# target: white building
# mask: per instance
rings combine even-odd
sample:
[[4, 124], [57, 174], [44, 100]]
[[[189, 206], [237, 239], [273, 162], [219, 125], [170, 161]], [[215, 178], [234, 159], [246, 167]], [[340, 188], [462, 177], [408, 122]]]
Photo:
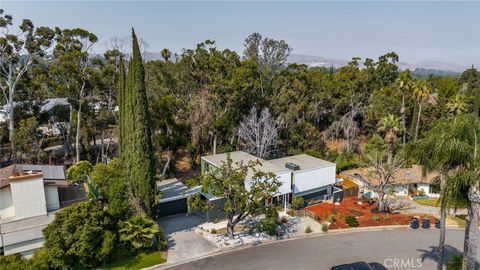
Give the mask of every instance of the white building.
[[42, 230], [53, 218], [52, 213], [61, 208], [61, 206], [66, 200], [70, 201], [72, 191], [70, 191], [63, 166], [35, 165], [27, 165], [15, 164], [10, 166], [0, 169], [0, 252], [3, 248], [3, 253], [7, 255], [15, 253], [20, 253], [26, 256], [33, 254], [33, 251], [43, 245], [43, 239]]
[[[322, 199], [332, 196], [333, 186], [335, 183], [336, 164], [307, 155], [303, 154], [270, 160], [263, 160], [245, 152], [241, 151], [238, 151], [229, 153], [234, 164], [242, 162], [245, 164], [251, 161], [258, 163], [257, 169], [263, 172], [270, 172], [275, 174], [278, 180], [282, 183], [276, 196], [272, 199], [275, 203], [284, 204], [291, 203], [292, 197], [301, 196], [307, 200], [314, 199]], [[202, 173], [206, 173], [213, 168], [218, 168], [227, 158], [227, 153], [206, 156], [202, 156], [201, 163]], [[252, 172], [248, 172], [246, 182], [246, 186], [248, 186], [252, 176]]]

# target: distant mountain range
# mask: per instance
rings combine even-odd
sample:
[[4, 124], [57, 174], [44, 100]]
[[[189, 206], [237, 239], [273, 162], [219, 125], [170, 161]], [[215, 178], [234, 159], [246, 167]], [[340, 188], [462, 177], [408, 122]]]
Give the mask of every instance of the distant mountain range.
[[[468, 66], [464, 66], [456, 64], [436, 61], [427, 60], [429, 61], [422, 61], [414, 64], [402, 62], [399, 62], [398, 65], [402, 71], [408, 69], [412, 71], [419, 70], [427, 71], [431, 71], [434, 73], [460, 73], [469, 68]], [[311, 67], [330, 67], [332, 66], [336, 68], [347, 65], [349, 61], [345, 60], [335, 59], [316, 56], [297, 54], [291, 54], [287, 61], [288, 63], [292, 63], [305, 64]]]
[[[398, 65], [402, 71], [408, 69], [424, 75], [426, 74], [447, 75], [457, 75], [471, 67], [456, 64], [438, 61], [429, 60], [427, 61], [422, 61], [414, 64], [403, 62], [399, 62]], [[338, 68], [347, 65], [350, 60], [345, 60], [321, 57], [320, 56], [316, 56], [297, 54], [291, 54], [286, 62], [291, 63], [295, 63], [308, 65], [310, 67], [331, 67]], [[162, 59], [160, 53], [154, 52], [146, 52], [144, 55], [146, 61], [157, 60]], [[175, 60], [175, 55], [171, 55], [172, 60]]]

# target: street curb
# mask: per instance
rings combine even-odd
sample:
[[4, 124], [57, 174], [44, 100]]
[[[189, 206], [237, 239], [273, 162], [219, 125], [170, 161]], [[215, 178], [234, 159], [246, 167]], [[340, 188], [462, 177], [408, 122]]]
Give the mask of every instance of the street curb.
[[[239, 246], [235, 246], [223, 248], [218, 251], [190, 259], [180, 262], [169, 264], [167, 263], [149, 267], [143, 269], [153, 270], [168, 269], [180, 265], [200, 260], [205, 258], [212, 257], [229, 253], [249, 248], [277, 243], [285, 242], [302, 239], [307, 239], [331, 235], [335, 235], [353, 233], [375, 231], [384, 231], [401, 229], [406, 230], [410, 230], [410, 225], [393, 225], [389, 226], [377, 226], [356, 228], [340, 229], [332, 230], [328, 232], [324, 232], [314, 233], [303, 235], [291, 237], [286, 239], [272, 240], [267, 240], [258, 244], [251, 243]], [[462, 227], [454, 226], [446, 226], [446, 229], [463, 229]], [[425, 230], [420, 228], [417, 230]], [[435, 229], [434, 227], [431, 228]]]

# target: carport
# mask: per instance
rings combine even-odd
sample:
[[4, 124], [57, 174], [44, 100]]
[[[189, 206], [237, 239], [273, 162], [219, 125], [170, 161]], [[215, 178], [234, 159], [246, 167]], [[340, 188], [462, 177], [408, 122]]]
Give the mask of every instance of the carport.
[[161, 198], [159, 204], [159, 216], [163, 217], [177, 214], [186, 213], [188, 212], [188, 205], [187, 200], [188, 196], [192, 195], [195, 191], [190, 189], [176, 178], [171, 178], [173, 179], [168, 179], [158, 182], [157, 187], [161, 194]]

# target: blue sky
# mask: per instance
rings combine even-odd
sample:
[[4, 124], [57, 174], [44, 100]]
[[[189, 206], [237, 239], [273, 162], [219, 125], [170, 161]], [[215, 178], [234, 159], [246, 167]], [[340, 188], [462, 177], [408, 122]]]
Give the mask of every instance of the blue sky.
[[0, 0], [0, 7], [16, 18], [31, 18], [36, 25], [67, 27], [82, 27], [96, 34], [101, 39], [95, 49], [102, 52], [104, 45], [111, 37], [124, 37], [128, 35], [131, 27], [135, 28], [138, 35], [150, 44], [149, 51], [159, 51], [165, 47], [175, 52], [180, 52], [182, 48], [192, 48], [198, 43], [207, 39], [214, 39], [220, 48], [231, 48], [241, 53], [244, 37], [253, 32], [259, 32], [265, 36], [285, 40], [294, 48], [293, 53], [344, 59], [349, 59], [354, 56], [373, 57], [391, 51], [398, 52], [401, 61], [414, 63], [425, 60], [433, 60], [468, 65], [480, 65], [480, 2], [394, 2], [390, 1], [378, 2], [233, 2], [177, 2], [79, 1], [33, 2]]

